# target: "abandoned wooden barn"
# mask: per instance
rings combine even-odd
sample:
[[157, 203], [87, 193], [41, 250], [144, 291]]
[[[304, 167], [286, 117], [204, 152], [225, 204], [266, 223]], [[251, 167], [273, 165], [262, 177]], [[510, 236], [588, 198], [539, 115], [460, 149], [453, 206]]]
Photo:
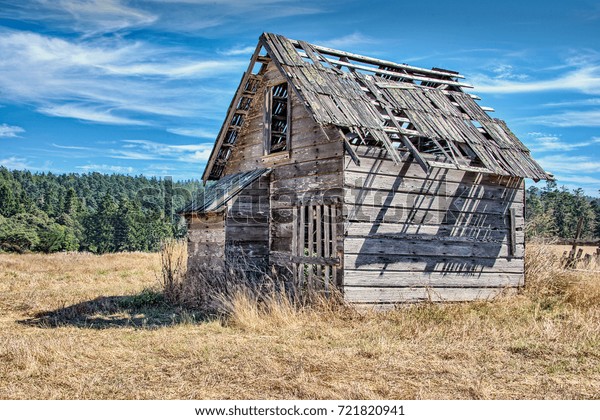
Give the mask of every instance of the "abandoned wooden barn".
[[465, 92], [469, 87], [458, 72], [436, 68], [429, 70], [327, 48], [267, 33], [262, 35], [228, 111], [203, 175], [203, 181], [216, 181], [183, 210], [189, 225], [189, 263], [210, 264], [224, 260], [229, 250], [243, 254], [263, 270], [275, 270], [301, 287], [338, 287], [350, 303], [386, 304], [427, 299], [449, 301], [491, 298], [503, 290], [516, 288], [524, 283], [524, 178], [547, 179], [551, 177], [531, 158], [530, 152], [502, 121], [488, 116], [492, 110], [478, 105], [479, 97]]

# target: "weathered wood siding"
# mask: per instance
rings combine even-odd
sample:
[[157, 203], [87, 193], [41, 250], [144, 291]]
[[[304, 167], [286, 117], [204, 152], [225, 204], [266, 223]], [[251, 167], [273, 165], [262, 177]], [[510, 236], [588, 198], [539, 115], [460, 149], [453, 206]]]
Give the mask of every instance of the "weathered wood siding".
[[267, 174], [256, 180], [228, 203], [227, 216], [225, 223], [225, 235], [227, 250], [233, 252], [227, 258], [236, 258], [241, 262], [248, 264], [249, 268], [263, 271], [267, 269], [269, 252], [269, 230], [268, 226], [269, 212], [269, 178]]
[[[293, 206], [320, 197], [338, 197], [341, 206], [343, 190], [343, 145], [336, 129], [322, 128], [300, 102], [294, 91], [290, 90], [291, 100], [291, 133], [288, 151], [266, 156], [264, 152], [264, 103], [266, 88], [285, 82], [285, 78], [272, 62], [263, 77], [262, 85], [256, 94], [225, 171], [225, 175], [262, 167], [272, 167], [270, 178], [269, 248], [272, 253], [271, 264], [282, 265], [281, 253], [292, 254], [293, 230]], [[342, 255], [343, 243], [342, 219], [340, 211], [337, 245], [338, 253]]]
[[212, 265], [216, 263], [222, 263], [224, 259], [225, 245], [225, 213], [209, 213], [207, 214], [189, 215], [187, 220], [188, 222], [188, 260], [190, 265], [203, 264]]
[[410, 161], [395, 166], [384, 149], [373, 147], [361, 146], [355, 149], [361, 163], [358, 167], [349, 157], [345, 157], [344, 185], [345, 253], [344, 291], [347, 301], [359, 303], [392, 303], [430, 299], [436, 301], [451, 301], [493, 297], [506, 288], [514, 288], [523, 284], [524, 256], [523, 210], [524, 184], [522, 179], [435, 168], [427, 175], [416, 162]]

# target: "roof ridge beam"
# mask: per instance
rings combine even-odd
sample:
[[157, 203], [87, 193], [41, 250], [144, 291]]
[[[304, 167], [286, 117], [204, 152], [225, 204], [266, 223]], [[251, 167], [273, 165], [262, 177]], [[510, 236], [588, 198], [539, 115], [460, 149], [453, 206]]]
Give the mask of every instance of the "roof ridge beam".
[[[313, 49], [322, 53], [340, 57], [346, 57], [354, 60], [376, 65], [381, 65], [406, 70], [412, 72], [421, 72], [433, 75], [459, 78], [463, 79], [466, 77], [458, 73], [454, 73], [422, 68], [405, 64], [401, 64], [386, 60], [378, 59], [358, 54], [348, 52], [318, 45], [310, 44]], [[299, 41], [287, 38], [296, 47], [301, 47]]]
[[[359, 70], [363, 70], [377, 74], [383, 74], [395, 77], [399, 77], [404, 79], [417, 80], [425, 82], [437, 83], [437, 84], [463, 87], [468, 88], [473, 88], [473, 86], [468, 84], [456, 81], [450, 80], [438, 79], [424, 76], [416, 75], [412, 73], [404, 73], [371, 67], [363, 65], [340, 61], [341, 60], [328, 60], [329, 63]], [[398, 88], [404, 88], [400, 84]]]

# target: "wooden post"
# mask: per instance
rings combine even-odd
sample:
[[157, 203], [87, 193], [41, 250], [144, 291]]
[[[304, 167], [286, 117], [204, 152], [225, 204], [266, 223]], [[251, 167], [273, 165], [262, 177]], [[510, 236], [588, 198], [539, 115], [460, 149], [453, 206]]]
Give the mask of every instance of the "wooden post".
[[581, 235], [581, 231], [583, 226], [583, 216], [579, 218], [577, 226], [576, 231], [575, 237], [572, 244], [572, 248], [569, 254], [569, 257], [567, 261], [566, 268], [573, 268], [575, 267], [578, 256], [576, 256], [577, 250], [578, 241]]
[[[324, 233], [324, 248], [323, 253], [324, 257], [329, 258], [334, 257], [331, 251], [331, 244], [330, 231], [331, 227], [330, 210], [330, 205], [326, 203], [323, 207]], [[324, 280], [324, 288], [327, 293], [329, 289], [330, 274], [331, 270], [329, 265], [327, 264], [325, 265]]]

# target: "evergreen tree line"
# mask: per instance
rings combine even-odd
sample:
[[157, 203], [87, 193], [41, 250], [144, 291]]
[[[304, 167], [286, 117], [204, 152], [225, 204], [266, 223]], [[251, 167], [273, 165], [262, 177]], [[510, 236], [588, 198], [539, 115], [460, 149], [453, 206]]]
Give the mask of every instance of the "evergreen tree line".
[[177, 214], [177, 210], [189, 201], [193, 192], [200, 188], [199, 182], [190, 180], [174, 182], [170, 179], [149, 178], [142, 176], [108, 175], [98, 173], [82, 174], [72, 174], [32, 173], [28, 171], [9, 170], [0, 166], [0, 249], [7, 251], [37, 251], [46, 252], [69, 251], [88, 251], [96, 253], [127, 251], [157, 251], [162, 240], [172, 237], [183, 237], [186, 233], [185, 221]]
[[600, 199], [586, 196], [581, 188], [570, 190], [564, 187], [558, 188], [555, 181], [545, 183], [545, 187], [540, 188], [533, 186], [528, 188], [526, 194], [526, 206], [525, 210], [526, 232], [528, 237], [536, 237], [569, 239], [575, 239], [577, 228], [580, 218], [582, 219], [581, 239], [588, 240], [600, 238]]

